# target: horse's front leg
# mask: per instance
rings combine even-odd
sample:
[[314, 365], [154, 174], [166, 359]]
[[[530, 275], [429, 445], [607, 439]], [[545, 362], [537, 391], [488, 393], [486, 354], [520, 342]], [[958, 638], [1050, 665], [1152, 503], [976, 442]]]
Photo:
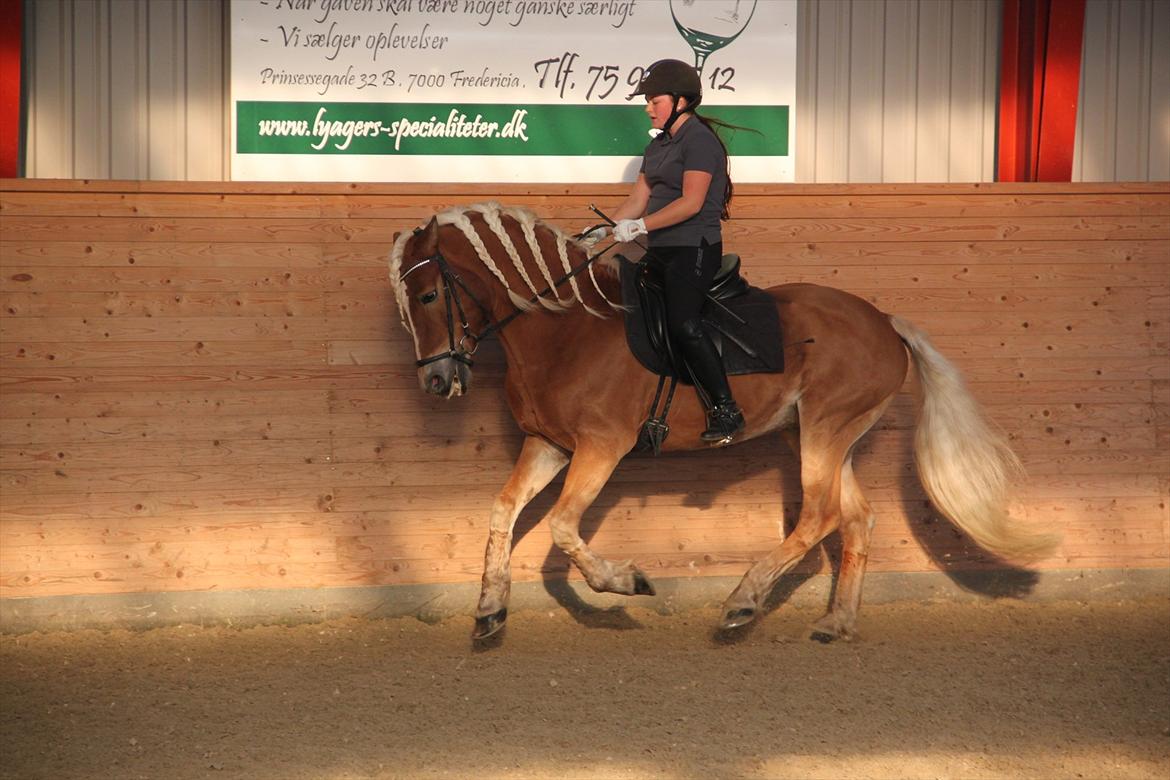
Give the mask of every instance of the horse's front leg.
[[510, 559], [514, 524], [523, 508], [552, 480], [569, 461], [569, 457], [552, 444], [538, 437], [530, 436], [525, 440], [519, 457], [507, 482], [495, 501], [491, 512], [489, 536], [486, 549], [481, 594], [476, 614], [476, 624], [472, 635], [474, 639], [482, 639], [500, 630], [506, 620], [511, 581]]
[[654, 595], [655, 591], [647, 578], [630, 560], [614, 563], [599, 556], [591, 550], [579, 534], [579, 526], [583, 513], [593, 502], [610, 477], [625, 451], [617, 447], [607, 448], [602, 445], [579, 447], [572, 458], [561, 495], [548, 515], [553, 538], [558, 547], [570, 556], [592, 589], [599, 592], [611, 592], [626, 595]]

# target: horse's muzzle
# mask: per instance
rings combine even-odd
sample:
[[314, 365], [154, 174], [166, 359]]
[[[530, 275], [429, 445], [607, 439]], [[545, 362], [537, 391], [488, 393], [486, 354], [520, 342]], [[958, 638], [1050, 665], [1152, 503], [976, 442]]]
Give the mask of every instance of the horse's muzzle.
[[419, 369], [419, 379], [422, 389], [429, 394], [449, 398], [465, 394], [469, 390], [471, 381], [471, 372], [468, 366], [451, 358], [447, 358], [427, 365]]

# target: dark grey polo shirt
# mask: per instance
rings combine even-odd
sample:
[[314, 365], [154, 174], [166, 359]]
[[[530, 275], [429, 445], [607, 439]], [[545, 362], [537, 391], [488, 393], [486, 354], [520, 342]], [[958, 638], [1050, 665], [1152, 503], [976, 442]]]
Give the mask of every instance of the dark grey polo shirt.
[[720, 221], [727, 184], [726, 156], [718, 139], [710, 129], [692, 115], [673, 135], [660, 134], [646, 146], [641, 169], [651, 190], [646, 214], [652, 214], [682, 196], [683, 172], [693, 170], [706, 172], [713, 176], [704, 203], [698, 214], [682, 223], [649, 232], [650, 246], [698, 246], [703, 238], [710, 244], [721, 242], [721, 226]]

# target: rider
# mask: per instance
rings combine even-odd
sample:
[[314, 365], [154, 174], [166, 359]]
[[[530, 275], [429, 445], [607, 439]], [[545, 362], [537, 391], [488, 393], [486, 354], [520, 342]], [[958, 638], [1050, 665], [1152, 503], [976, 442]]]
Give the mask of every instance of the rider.
[[702, 97], [701, 79], [696, 69], [679, 60], [665, 59], [651, 64], [632, 95], [644, 95], [652, 127], [662, 131], [646, 145], [639, 174], [631, 193], [615, 212], [614, 238], [623, 243], [648, 234], [651, 254], [665, 265], [664, 281], [668, 326], [673, 340], [680, 346], [707, 412], [707, 428], [702, 434], [703, 441], [726, 442], [744, 428], [744, 418], [730, 391], [722, 361], [699, 316], [708, 290], [722, 262], [721, 219], [726, 219], [732, 192], [727, 149], [706, 118], [694, 112]]

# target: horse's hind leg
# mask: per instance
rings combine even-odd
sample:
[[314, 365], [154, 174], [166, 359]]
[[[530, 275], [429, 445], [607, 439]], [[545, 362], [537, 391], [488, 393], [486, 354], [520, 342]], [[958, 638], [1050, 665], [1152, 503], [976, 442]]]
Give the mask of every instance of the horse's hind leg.
[[838, 447], [811, 446], [807, 430], [801, 430], [801, 478], [803, 494], [802, 510], [795, 529], [780, 545], [752, 566], [725, 603], [720, 628], [725, 630], [737, 628], [753, 621], [760, 606], [779, 578], [800, 561], [809, 550], [836, 528], [840, 517], [840, 473], [845, 453]]
[[[864, 502], [853, 478], [850, 458], [853, 445], [881, 416], [889, 402], [888, 398], [861, 415], [844, 423], [824, 418], [816, 422], [816, 415], [806, 408], [801, 408], [800, 448], [802, 497], [801, 514], [795, 529], [782, 544], [754, 565], [725, 602], [720, 628], [731, 629], [745, 625], [755, 619], [759, 607], [780, 577], [798, 563], [809, 550], [845, 521], [850, 523], [850, 538], [853, 538], [853, 519], [863, 510], [868, 518], [868, 504], [861, 508], [857, 501]], [[850, 588], [854, 582], [860, 599], [860, 577], [854, 578], [851, 574], [846, 583]], [[854, 545], [864, 554], [868, 549], [868, 530], [862, 542]], [[850, 572], [857, 568], [851, 562]]]
[[862, 586], [874, 520], [872, 509], [862, 493], [854, 475], [850, 458], [845, 462], [841, 475], [841, 505], [842, 517], [839, 529], [842, 541], [842, 556], [831, 611], [813, 626], [813, 638], [824, 641], [840, 638], [848, 641], [855, 638], [855, 623], [861, 599]]
[[592, 504], [618, 464], [624, 451], [617, 447], [581, 446], [573, 455], [560, 497], [548, 515], [552, 535], [556, 545], [568, 555], [581, 572], [592, 589], [599, 592], [609, 592], [627, 595], [654, 595], [654, 590], [647, 578], [630, 560], [616, 564], [594, 553], [579, 535], [579, 524], [584, 511]]
[[514, 524], [521, 511], [561, 470], [570, 459], [562, 451], [539, 437], [530, 436], [525, 439], [521, 453], [505, 486], [496, 499], [492, 508], [480, 599], [476, 613], [476, 623], [472, 636], [476, 639], [485, 638], [502, 628], [506, 619], [511, 580], [510, 561]]

